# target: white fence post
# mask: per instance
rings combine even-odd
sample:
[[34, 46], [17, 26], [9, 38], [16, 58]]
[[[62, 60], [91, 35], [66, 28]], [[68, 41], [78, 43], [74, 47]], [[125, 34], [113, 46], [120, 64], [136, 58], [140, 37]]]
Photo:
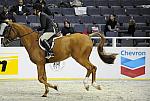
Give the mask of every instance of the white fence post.
[[116, 38], [114, 38], [116, 37], [112, 38], [112, 47], [116, 47]]

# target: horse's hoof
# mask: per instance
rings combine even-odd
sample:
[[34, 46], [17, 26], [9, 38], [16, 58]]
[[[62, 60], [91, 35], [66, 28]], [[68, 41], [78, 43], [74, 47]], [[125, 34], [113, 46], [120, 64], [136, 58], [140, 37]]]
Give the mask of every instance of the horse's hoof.
[[85, 90], [89, 91], [89, 86], [84, 88], [87, 89]]
[[42, 97], [48, 97], [46, 95], [42, 95]]
[[98, 86], [92, 86], [94, 87], [98, 90], [102, 90], [101, 89], [100, 85], [96, 85]]
[[84, 86], [87, 91], [89, 91], [89, 84], [85, 83], [84, 82]]
[[91, 85], [98, 90], [101, 90], [101, 88], [99, 84], [98, 86], [95, 82]]
[[54, 88], [57, 92], [58, 91], [58, 87], [56, 86], [54, 86]]
[[96, 89], [101, 90], [101, 87], [99, 86], [97, 86]]
[[89, 85], [85, 84], [84, 85], [85, 88], [88, 92], [89, 90]]

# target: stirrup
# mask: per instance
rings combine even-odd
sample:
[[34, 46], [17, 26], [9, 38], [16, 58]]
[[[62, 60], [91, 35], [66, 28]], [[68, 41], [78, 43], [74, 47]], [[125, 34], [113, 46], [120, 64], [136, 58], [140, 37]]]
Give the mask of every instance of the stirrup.
[[48, 52], [46, 57], [45, 58], [49, 59], [50, 57], [54, 57], [54, 53], [50, 53]]
[[50, 53], [50, 56], [53, 57], [54, 57], [54, 53]]

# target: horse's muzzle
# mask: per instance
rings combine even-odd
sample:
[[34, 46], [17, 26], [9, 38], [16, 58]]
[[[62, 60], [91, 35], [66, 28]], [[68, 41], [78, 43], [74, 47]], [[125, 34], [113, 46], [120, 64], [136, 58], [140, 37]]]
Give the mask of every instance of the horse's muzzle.
[[7, 47], [11, 41], [8, 39], [4, 38], [2, 41], [2, 42], [5, 48], [6, 47]]

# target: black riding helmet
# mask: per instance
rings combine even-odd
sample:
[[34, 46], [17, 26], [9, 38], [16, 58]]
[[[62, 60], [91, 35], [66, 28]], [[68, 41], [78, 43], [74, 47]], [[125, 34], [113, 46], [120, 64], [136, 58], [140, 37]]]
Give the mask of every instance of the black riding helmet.
[[37, 3], [38, 4], [34, 4], [33, 7], [33, 9], [37, 10], [42, 11], [42, 5]]

